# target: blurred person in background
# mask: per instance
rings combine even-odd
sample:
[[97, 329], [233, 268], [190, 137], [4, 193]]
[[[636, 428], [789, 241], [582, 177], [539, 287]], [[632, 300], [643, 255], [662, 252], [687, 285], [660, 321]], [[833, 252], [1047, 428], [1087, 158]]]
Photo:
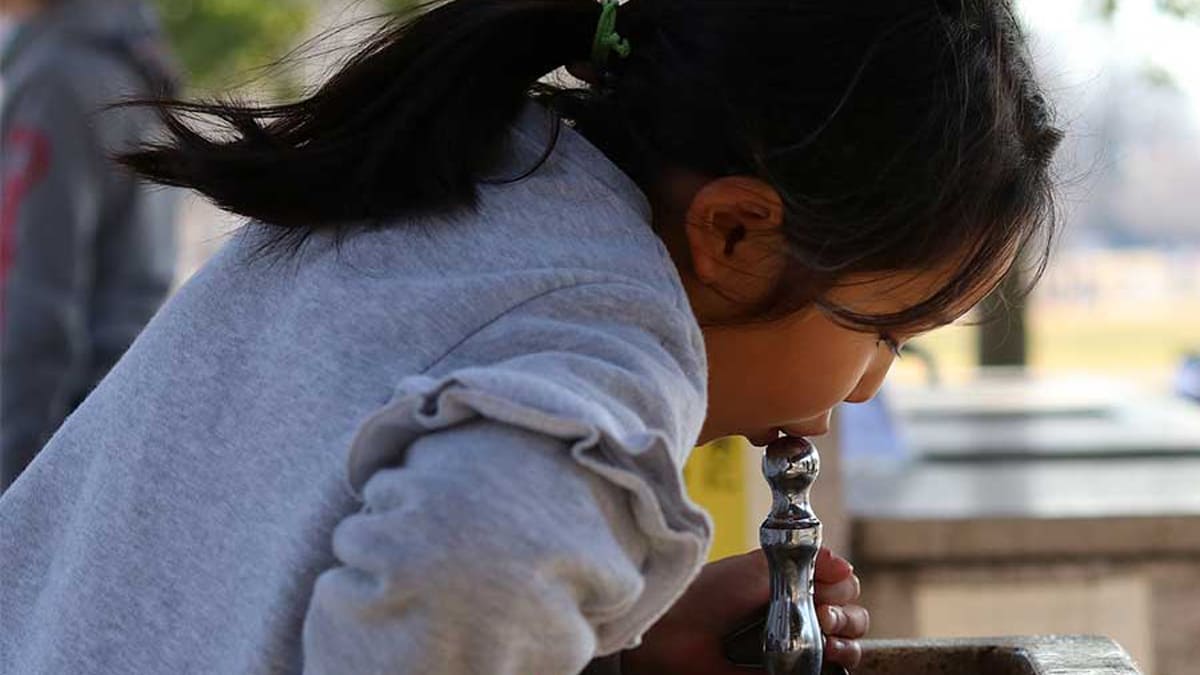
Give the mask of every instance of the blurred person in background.
[[74, 407], [122, 355], [168, 294], [174, 274], [176, 201], [171, 191], [144, 185], [108, 159], [113, 152], [145, 140], [155, 121], [153, 111], [131, 108], [105, 109], [113, 101], [170, 94], [178, 85], [153, 10], [137, 0], [0, 0], [0, 328], [0, 491], [12, 483]]

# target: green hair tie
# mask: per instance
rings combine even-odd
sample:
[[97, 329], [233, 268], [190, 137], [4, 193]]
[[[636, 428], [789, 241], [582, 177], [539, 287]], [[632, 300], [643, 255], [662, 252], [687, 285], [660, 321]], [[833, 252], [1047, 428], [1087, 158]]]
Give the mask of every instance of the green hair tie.
[[616, 14], [619, 7], [619, 0], [604, 0], [602, 12], [598, 25], [593, 45], [592, 56], [592, 64], [596, 71], [600, 72], [607, 63], [609, 51], [616, 51], [620, 57], [625, 58], [631, 53], [631, 47], [629, 41], [622, 38], [615, 32]]

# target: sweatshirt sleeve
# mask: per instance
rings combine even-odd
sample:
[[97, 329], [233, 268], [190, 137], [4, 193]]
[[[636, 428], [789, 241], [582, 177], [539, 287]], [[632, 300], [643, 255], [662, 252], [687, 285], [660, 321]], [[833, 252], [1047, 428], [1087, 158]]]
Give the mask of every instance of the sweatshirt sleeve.
[[379, 471], [364, 488], [365, 509], [337, 527], [333, 550], [343, 565], [319, 577], [304, 633], [306, 674], [415, 673], [573, 674], [581, 672], [597, 651], [595, 624], [630, 610], [642, 592], [646, 543], [623, 509], [620, 491], [572, 463], [562, 441], [539, 433], [481, 419], [417, 439], [410, 447], [405, 467]]
[[0, 389], [0, 412], [4, 484], [13, 479], [66, 416], [79, 383], [79, 371], [87, 356], [87, 298], [92, 269], [89, 254], [94, 239], [100, 206], [102, 158], [95, 138], [87, 124], [87, 111], [64, 79], [51, 73], [35, 86], [16, 93], [3, 121], [0, 186], [0, 320], [3, 326]]
[[640, 644], [641, 635], [678, 599], [702, 565], [711, 541], [711, 520], [685, 496], [680, 469], [703, 420], [703, 379], [694, 377], [694, 345], [686, 320], [638, 288], [603, 286], [558, 291], [532, 300], [479, 329], [427, 374], [404, 379], [391, 402], [362, 426], [350, 452], [349, 477], [364, 506], [336, 527], [333, 545], [339, 565], [318, 577], [304, 628], [306, 673], [468, 673], [576, 675], [594, 660]]

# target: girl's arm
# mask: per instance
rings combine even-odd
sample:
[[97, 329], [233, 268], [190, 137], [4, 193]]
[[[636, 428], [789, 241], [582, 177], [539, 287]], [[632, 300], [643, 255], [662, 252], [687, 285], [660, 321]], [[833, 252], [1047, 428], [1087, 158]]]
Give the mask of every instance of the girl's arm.
[[703, 565], [711, 537], [711, 519], [687, 499], [679, 466], [699, 430], [704, 410], [701, 342], [693, 320], [676, 309], [673, 298], [637, 282], [580, 284], [540, 293], [480, 327], [423, 373], [399, 381], [392, 400], [363, 423], [349, 449], [349, 482], [363, 496], [363, 508], [336, 527], [332, 549], [341, 565], [318, 578], [303, 633], [308, 673], [411, 672], [576, 675], [594, 658], [630, 649], [682, 594]]
[[569, 457], [567, 443], [533, 431], [483, 419], [476, 420], [421, 437], [410, 446], [403, 467], [380, 470], [365, 484], [363, 511], [343, 521], [334, 535], [334, 551], [342, 565], [319, 576], [304, 629], [305, 673], [471, 673], [569, 675], [580, 673], [597, 654], [599, 625], [634, 606], [645, 585], [640, 570], [648, 543], [637, 529], [620, 488], [587, 472]]

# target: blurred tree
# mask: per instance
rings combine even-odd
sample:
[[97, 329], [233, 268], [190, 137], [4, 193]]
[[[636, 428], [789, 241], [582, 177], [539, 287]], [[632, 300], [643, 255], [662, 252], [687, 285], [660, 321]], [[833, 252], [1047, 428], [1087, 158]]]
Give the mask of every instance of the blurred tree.
[[427, 0], [384, 0], [380, 3], [386, 11], [393, 11], [395, 12], [408, 10], [418, 3]]
[[1167, 13], [1180, 18], [1190, 18], [1188, 17], [1200, 18], [1200, 0], [1157, 0], [1157, 5]]
[[[1020, 299], [1006, 302], [1005, 297], [1015, 297], [1015, 292], [1022, 286], [1020, 272], [1016, 271], [1005, 278], [1000, 288], [982, 303], [981, 308], [996, 319], [980, 326], [977, 341], [980, 365], [1023, 366], [1028, 363], [1028, 312], [1026, 300]], [[1159, 10], [1175, 18], [1200, 20], [1200, 0], [1153, 0]], [[1121, 6], [1122, 0], [1089, 0], [1088, 9], [1099, 19], [1110, 22], [1114, 20]], [[1148, 83], [1158, 87], [1171, 88], [1175, 86], [1170, 71], [1156, 64], [1148, 64], [1143, 72]], [[1040, 2], [1048, 0], [1027, 0], [1031, 2]], [[1108, 134], [1107, 139], [1112, 143], [1112, 137]]]
[[[230, 83], [243, 84], [254, 69], [273, 63], [294, 46], [303, 33], [313, 13], [313, 3], [306, 0], [155, 0], [176, 53], [180, 59], [194, 87], [226, 89]], [[277, 89], [285, 89], [290, 85], [268, 75], [268, 84]]]
[[[1172, 16], [1179, 18], [1195, 18], [1200, 19], [1200, 0], [1155, 0], [1155, 4], [1159, 9]], [[1111, 20], [1119, 9], [1121, 0], [1092, 0], [1093, 7], [1097, 15], [1106, 20]]]
[[1118, 10], [1118, 0], [1093, 0], [1094, 8], [1095, 12], [1102, 18], [1107, 20], [1111, 20]]

